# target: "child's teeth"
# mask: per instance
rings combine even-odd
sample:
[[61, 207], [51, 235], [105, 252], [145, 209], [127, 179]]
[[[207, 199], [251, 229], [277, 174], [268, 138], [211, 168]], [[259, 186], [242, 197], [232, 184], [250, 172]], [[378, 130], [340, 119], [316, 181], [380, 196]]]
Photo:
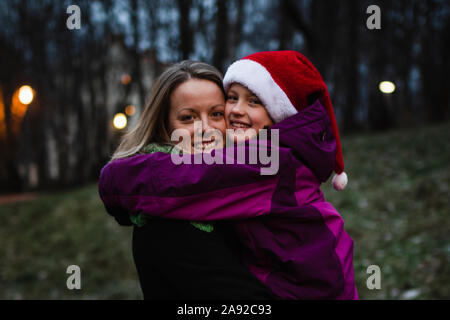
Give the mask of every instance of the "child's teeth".
[[241, 128], [245, 128], [249, 126], [241, 123], [237, 123], [235, 122], [234, 121], [233, 126]]

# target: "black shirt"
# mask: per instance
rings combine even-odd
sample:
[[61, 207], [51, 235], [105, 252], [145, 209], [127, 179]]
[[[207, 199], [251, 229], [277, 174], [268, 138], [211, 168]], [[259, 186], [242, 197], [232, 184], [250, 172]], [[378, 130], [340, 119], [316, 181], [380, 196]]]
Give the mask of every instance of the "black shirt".
[[133, 255], [143, 293], [145, 299], [276, 299], [270, 289], [262, 284], [242, 263], [239, 256], [240, 246], [238, 242], [231, 222], [215, 221], [213, 232], [206, 232], [198, 229], [187, 221], [154, 218], [150, 220], [142, 227], [134, 226], [133, 237]]

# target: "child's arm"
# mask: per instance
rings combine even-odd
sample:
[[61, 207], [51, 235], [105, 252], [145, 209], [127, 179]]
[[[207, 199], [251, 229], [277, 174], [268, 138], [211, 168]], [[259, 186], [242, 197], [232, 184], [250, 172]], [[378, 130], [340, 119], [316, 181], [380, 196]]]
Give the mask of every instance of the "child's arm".
[[[130, 158], [117, 160], [112, 162], [103, 168], [99, 182], [99, 193], [109, 212], [117, 213], [123, 211], [140, 213], [167, 218], [202, 221], [230, 219], [242, 219], [254, 217], [266, 214], [271, 211], [272, 199], [279, 184], [280, 177], [284, 177], [283, 181], [295, 177], [294, 159], [286, 149], [280, 151], [280, 164], [278, 173], [274, 175], [261, 175], [261, 169], [265, 165], [257, 164], [226, 164], [226, 155], [222, 153], [223, 159], [223, 164], [174, 164], [170, 155], [159, 152], [151, 154], [140, 155]], [[283, 185], [284, 192], [289, 192], [290, 186]]]

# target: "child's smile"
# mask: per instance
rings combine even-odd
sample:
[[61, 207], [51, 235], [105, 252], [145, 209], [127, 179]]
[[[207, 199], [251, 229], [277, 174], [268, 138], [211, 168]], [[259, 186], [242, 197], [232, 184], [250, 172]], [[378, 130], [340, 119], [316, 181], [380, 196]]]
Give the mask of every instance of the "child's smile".
[[229, 122], [230, 122], [230, 128], [235, 130], [240, 128], [244, 129], [249, 128], [253, 125], [251, 124], [241, 120], [237, 120], [233, 118], [231, 118]]

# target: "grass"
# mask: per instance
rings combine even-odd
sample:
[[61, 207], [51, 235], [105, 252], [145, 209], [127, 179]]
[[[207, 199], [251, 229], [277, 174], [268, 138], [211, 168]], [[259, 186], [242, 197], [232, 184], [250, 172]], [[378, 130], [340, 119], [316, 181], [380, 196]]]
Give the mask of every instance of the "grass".
[[[141, 293], [131, 253], [131, 228], [119, 227], [115, 221], [107, 215], [97, 193], [96, 184], [85, 188], [53, 195], [46, 195], [32, 201], [1, 206], [0, 223], [0, 237], [2, 244], [0, 251], [0, 299], [141, 299]], [[71, 275], [66, 272], [68, 265], [78, 265], [81, 270], [81, 290], [68, 290], [66, 286], [67, 278]]]
[[[361, 299], [450, 299], [450, 245], [449, 241], [450, 229], [449, 211], [450, 205], [450, 122], [442, 125], [392, 131], [380, 134], [347, 136], [343, 138], [344, 158], [350, 185], [342, 192], [332, 190], [330, 181], [322, 185], [325, 196], [338, 210], [345, 219], [347, 231], [355, 241], [354, 265], [356, 282]], [[0, 299], [138, 299], [142, 297], [131, 253], [131, 228], [121, 227], [116, 224], [115, 220], [107, 215], [98, 197], [96, 184], [72, 191], [42, 196], [34, 200], [0, 206]], [[66, 286], [66, 268], [73, 264], [80, 266], [82, 278], [82, 290], [68, 290]], [[368, 290], [366, 285], [367, 269], [371, 265], [378, 265], [381, 269], [381, 289]]]
[[[450, 123], [437, 126], [394, 131], [376, 135], [360, 135], [343, 139], [346, 171], [349, 176], [349, 184], [343, 192], [334, 192], [328, 182], [323, 190], [327, 199], [337, 208], [345, 220], [347, 230], [355, 242], [355, 254], [354, 258], [355, 276], [360, 297], [364, 299], [450, 299], [450, 244], [449, 240], [450, 230]], [[381, 290], [367, 290], [367, 267], [372, 264], [381, 267]]]

